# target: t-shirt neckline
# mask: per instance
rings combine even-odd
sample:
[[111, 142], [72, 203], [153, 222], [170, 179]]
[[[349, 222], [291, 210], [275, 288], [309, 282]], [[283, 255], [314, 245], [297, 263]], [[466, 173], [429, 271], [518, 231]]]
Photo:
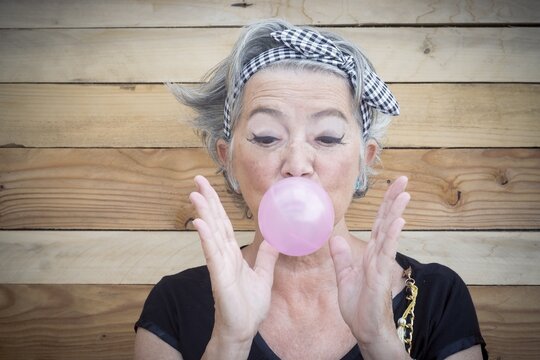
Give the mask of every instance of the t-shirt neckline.
[[[254, 339], [254, 342], [259, 348], [266, 357], [266, 360], [281, 360], [273, 351], [266, 342], [262, 336], [259, 332], [257, 332]], [[339, 360], [350, 360], [357, 359], [361, 355], [360, 350], [358, 345], [354, 345], [350, 350], [345, 356]], [[394, 313], [399, 306], [401, 302], [405, 299], [405, 286], [400, 292], [393, 297], [392, 302], [392, 306]], [[405, 256], [397, 252], [396, 256], [396, 260], [400, 266], [404, 269], [408, 268], [409, 264]]]

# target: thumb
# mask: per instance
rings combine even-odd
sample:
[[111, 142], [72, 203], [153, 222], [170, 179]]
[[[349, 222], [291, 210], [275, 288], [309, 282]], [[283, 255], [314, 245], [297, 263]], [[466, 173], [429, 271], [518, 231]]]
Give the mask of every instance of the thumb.
[[331, 238], [329, 243], [330, 247], [330, 251], [331, 255], [334, 265], [338, 282], [340, 278], [352, 268], [353, 263], [352, 256], [352, 252], [350, 247], [346, 239], [340, 236], [335, 236]]
[[274, 248], [266, 241], [264, 240], [259, 247], [257, 257], [255, 262], [254, 271], [260, 276], [262, 280], [271, 285], [273, 282], [274, 271], [275, 265], [279, 256], [279, 252]]

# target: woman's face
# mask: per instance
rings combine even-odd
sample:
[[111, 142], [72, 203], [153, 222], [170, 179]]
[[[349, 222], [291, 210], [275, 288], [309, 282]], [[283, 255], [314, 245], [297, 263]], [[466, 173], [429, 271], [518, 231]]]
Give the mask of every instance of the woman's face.
[[[292, 176], [305, 177], [317, 182], [329, 193], [334, 205], [336, 224], [342, 220], [351, 201], [356, 180], [360, 170], [360, 154], [361, 138], [359, 126], [352, 113], [352, 98], [347, 80], [336, 75], [327, 73], [316, 73], [309, 71], [279, 70], [262, 70], [251, 77], [245, 86], [243, 98], [243, 109], [234, 131], [232, 162], [232, 171], [239, 184], [241, 193], [256, 219], [259, 204], [264, 193], [273, 184], [281, 179]], [[227, 145], [223, 142], [218, 145], [221, 158], [226, 159]]]

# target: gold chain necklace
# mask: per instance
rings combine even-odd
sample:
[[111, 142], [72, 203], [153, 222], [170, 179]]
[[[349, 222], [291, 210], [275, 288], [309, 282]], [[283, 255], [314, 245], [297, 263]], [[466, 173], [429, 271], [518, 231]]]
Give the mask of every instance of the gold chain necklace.
[[398, 319], [398, 323], [397, 332], [400, 339], [404, 344], [406, 349], [410, 355], [411, 350], [412, 346], [412, 341], [414, 321], [415, 316], [414, 311], [416, 303], [418, 292], [418, 288], [415, 284], [415, 281], [412, 277], [412, 271], [411, 266], [403, 271], [402, 277], [406, 279], [405, 281], [406, 285], [406, 298], [409, 302], [409, 303], [401, 318]]

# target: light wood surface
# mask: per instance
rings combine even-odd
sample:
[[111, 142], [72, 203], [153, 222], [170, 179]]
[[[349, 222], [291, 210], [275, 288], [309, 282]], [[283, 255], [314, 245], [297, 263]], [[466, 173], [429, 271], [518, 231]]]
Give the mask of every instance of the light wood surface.
[[[132, 359], [134, 335], [133, 326], [139, 315], [144, 301], [152, 286], [141, 285], [0, 285], [0, 359], [12, 360], [19, 359]], [[536, 359], [540, 349], [540, 286], [473, 286], [469, 288], [477, 309], [483, 335], [488, 345], [491, 359], [510, 359], [515, 360]]]
[[[162, 276], [205, 264], [197, 233], [192, 231], [116, 231], [1, 231], [0, 236], [0, 283], [61, 284], [155, 284]], [[540, 234], [536, 232], [475, 232], [414, 231], [402, 233], [399, 251], [425, 263], [436, 262], [451, 267], [470, 285], [540, 285], [540, 266], [538, 259], [540, 244]], [[240, 246], [250, 243], [253, 237], [253, 232], [236, 232]], [[354, 232], [361, 239], [368, 241], [370, 232]]]
[[63, 285], [0, 285], [0, 350], [0, 359], [10, 360], [25, 359], [131, 359], [133, 355], [134, 332], [133, 325], [138, 318], [146, 297], [151, 289], [149, 285]]
[[482, 334], [486, 342], [491, 359], [511, 360], [518, 359], [537, 359], [540, 352], [540, 307], [540, 286], [530, 287], [508, 286], [500, 287], [494, 286], [469, 287], [479, 319]]
[[49, 0], [45, 2], [37, 0], [10, 0], [0, 2], [0, 24], [4, 27], [18, 28], [59, 27], [107, 27], [190, 26], [243, 25], [258, 19], [276, 17], [285, 18], [294, 23], [318, 25], [331, 24], [355, 25], [360, 24], [422, 24], [445, 23], [451, 24], [538, 23], [540, 18], [540, 8], [535, 0], [509, 0], [487, 1], [480, 0], [458, 1], [404, 0], [397, 2], [390, 0], [380, 0], [375, 2], [366, 0], [345, 0], [329, 2], [325, 0], [299, 1], [245, 1], [249, 6], [233, 6], [243, 1], [206, 0], [202, 1], [147, 0], [143, 1], [129, 0], [117, 1], [111, 6], [110, 1], [104, 0], [85, 1], [81, 0]]
[[[7, 147], [23, 146], [28, 147], [200, 147], [201, 143], [188, 124], [195, 115], [189, 108], [179, 104], [163, 85], [134, 84], [130, 85], [29, 84], [0, 84], [0, 121], [2, 128], [0, 135], [0, 146]], [[536, 84], [391, 84], [390, 87], [400, 102], [401, 114], [393, 119], [385, 146], [390, 147], [539, 147], [540, 141], [540, 86]]]
[[[0, 82], [73, 82], [77, 83], [114, 82], [128, 83], [137, 82], [197, 82], [211, 68], [227, 56], [240, 31], [235, 28], [139, 28], [135, 29], [66, 29], [0, 30]], [[423, 28], [419, 27], [389, 28], [378, 27], [374, 28], [330, 28], [363, 48], [383, 79], [389, 82], [519, 82], [532, 83], [540, 81], [540, 68], [537, 63], [540, 56], [540, 28], [533, 27], [461, 28]]]
[[[282, 17], [296, 24], [310, 24], [339, 33], [361, 46], [401, 102], [401, 114], [391, 125], [382, 168], [366, 198], [354, 203], [346, 219], [354, 230], [368, 230], [388, 182], [402, 174], [409, 175], [412, 202], [405, 215], [407, 224], [399, 250], [424, 262], [436, 261], [452, 267], [466, 279], [472, 294], [491, 359], [537, 359], [540, 353], [540, 80], [540, 1], [530, 0], [435, 0], [246, 1], [247, 6], [231, 6], [242, 1], [204, 0], [199, 1], [151, 0], [0, 0], [0, 359], [132, 359], [134, 326], [151, 285], [164, 275], [204, 263], [198, 241], [189, 221], [195, 214], [187, 200], [195, 173], [207, 175], [219, 190], [236, 228], [241, 245], [250, 241], [253, 226], [234, 205], [213, 165], [186, 123], [194, 115], [165, 91], [162, 81], [194, 83], [229, 53], [242, 25], [261, 18]], [[367, 231], [356, 234], [366, 239]]]
[[[100, 229], [163, 230], [184, 229], [195, 213], [188, 200], [188, 195], [194, 188], [192, 177], [198, 174], [206, 175], [217, 189], [236, 230], [253, 230], [253, 222], [243, 218], [243, 214], [226, 192], [221, 175], [216, 175], [216, 168], [203, 149], [0, 149], [0, 229]], [[352, 203], [347, 218], [350, 228], [356, 230], [368, 230], [390, 181], [404, 174], [410, 178], [408, 190], [413, 198], [405, 213], [407, 230], [420, 229], [537, 229], [540, 216], [540, 151], [535, 149], [388, 149], [382, 155], [383, 167], [365, 198]]]

